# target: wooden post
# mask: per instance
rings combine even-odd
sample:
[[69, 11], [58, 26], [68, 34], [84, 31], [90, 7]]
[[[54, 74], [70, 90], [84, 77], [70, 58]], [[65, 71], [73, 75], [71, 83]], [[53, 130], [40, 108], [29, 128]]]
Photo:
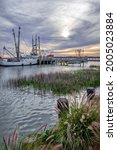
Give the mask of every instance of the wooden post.
[[80, 63], [80, 68], [81, 66], [81, 61]]
[[90, 100], [94, 98], [95, 94], [95, 89], [96, 88], [91, 87], [87, 88], [87, 99]]
[[57, 107], [59, 111], [59, 115], [58, 113], [59, 118], [61, 118], [61, 115], [64, 114], [62, 113], [67, 114], [69, 110], [69, 104], [67, 99], [65, 98], [59, 98], [57, 101]]

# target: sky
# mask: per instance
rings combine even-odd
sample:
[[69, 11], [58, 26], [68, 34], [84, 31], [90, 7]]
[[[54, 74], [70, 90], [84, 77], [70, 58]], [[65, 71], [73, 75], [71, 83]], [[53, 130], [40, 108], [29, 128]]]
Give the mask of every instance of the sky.
[[14, 44], [12, 32], [12, 28], [14, 28], [17, 36], [18, 27], [21, 26], [21, 50], [27, 52], [31, 51], [31, 47], [32, 37], [36, 35], [40, 36], [41, 45], [41, 49], [48, 53], [52, 53], [55, 55], [70, 55], [68, 56], [76, 55], [76, 49], [80, 49], [84, 50], [84, 55], [94, 55], [98, 56], [100, 52], [100, 4], [99, 0], [0, 0], [0, 51], [2, 54], [4, 45], [9, 49], [14, 49]]

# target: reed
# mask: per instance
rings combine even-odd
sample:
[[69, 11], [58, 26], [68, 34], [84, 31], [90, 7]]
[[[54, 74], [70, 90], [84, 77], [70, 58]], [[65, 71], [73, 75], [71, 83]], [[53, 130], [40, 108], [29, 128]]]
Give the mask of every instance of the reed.
[[42, 90], [46, 90], [51, 91], [55, 94], [59, 94], [57, 95], [64, 94], [69, 94], [75, 92], [79, 92], [79, 90], [84, 89], [87, 87], [91, 86], [94, 87], [98, 87], [100, 84], [100, 72], [99, 70], [95, 70], [89, 69], [91, 70], [84, 70], [71, 73], [69, 72], [56, 73], [42, 74], [37, 75], [28, 77], [24, 77], [16, 79], [9, 80], [8, 83], [9, 86], [18, 87], [24, 87], [31, 86], [36, 89]]
[[3, 137], [3, 141], [1, 145], [0, 143], [0, 150], [22, 150], [22, 140], [19, 140], [19, 135], [16, 129], [15, 129], [13, 133], [14, 134], [9, 134], [9, 136], [7, 138]]

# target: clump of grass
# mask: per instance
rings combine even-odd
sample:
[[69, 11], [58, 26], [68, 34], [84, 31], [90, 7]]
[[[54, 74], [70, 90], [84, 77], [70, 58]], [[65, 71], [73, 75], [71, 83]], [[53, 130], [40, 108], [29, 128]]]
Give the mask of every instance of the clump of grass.
[[23, 147], [25, 147], [27, 145], [29, 149], [26, 150], [53, 150], [53, 148], [57, 145], [61, 146], [61, 149], [64, 150], [75, 150], [77, 149], [82, 150], [86, 150], [95, 149], [99, 150], [100, 139], [100, 126], [99, 121], [100, 121], [99, 102], [99, 98], [97, 99], [85, 102], [83, 99], [80, 103], [75, 102], [77, 101], [75, 99], [74, 101], [74, 105], [72, 105], [70, 113], [66, 114], [64, 113], [62, 114], [58, 124], [57, 124], [55, 128], [47, 130], [46, 131], [39, 134], [37, 134], [35, 141], [32, 143], [27, 142], [26, 144], [24, 141]]
[[[31, 134], [26, 138], [25, 137], [22, 141], [18, 141], [18, 138], [14, 138], [14, 137], [18, 137], [16, 133], [14, 134], [13, 138], [13, 139], [17, 139], [17, 140], [11, 140], [10, 144], [13, 141], [13, 145], [7, 144], [10, 142], [6, 142], [4, 139], [4, 143], [3, 147], [5, 148], [0, 150], [49, 150], [56, 150], [53, 148], [58, 147], [59, 147], [63, 150], [78, 150], [76, 149], [83, 150], [89, 150], [94, 149], [99, 150], [100, 139], [100, 132], [99, 134], [100, 127], [99, 123], [100, 121], [99, 102], [99, 98], [97, 98], [90, 101], [85, 101], [84, 99], [79, 103], [78, 103], [75, 98], [73, 104], [70, 109], [70, 110], [67, 114], [65, 113], [62, 114], [58, 124], [53, 128], [51, 129], [46, 129], [46, 125], [39, 128], [35, 133]], [[20, 149], [16, 146], [20, 145]], [[8, 147], [11, 146], [10, 148]]]
[[58, 130], [48, 129], [45, 131], [37, 134], [37, 136], [32, 135], [30, 135], [35, 137], [35, 140], [31, 142], [30, 143], [28, 137], [26, 142], [25, 139], [22, 143], [22, 150], [43, 150], [41, 149], [45, 150], [49, 150], [49, 149], [51, 150], [53, 146], [54, 147], [56, 145], [60, 144], [61, 142], [60, 138], [61, 140], [60, 132], [59, 134]]
[[62, 141], [64, 150], [77, 150], [75, 149], [84, 150], [88, 150], [91, 148], [93, 149], [97, 144], [99, 148], [99, 139], [100, 135], [99, 128], [100, 130], [99, 121], [100, 117], [99, 108], [99, 100], [95, 100], [95, 101], [82, 102], [81, 101], [80, 106], [71, 108], [71, 113], [66, 116], [65, 116], [60, 120], [59, 129], [62, 135], [63, 139]]
[[36, 89], [43, 90], [50, 90], [55, 94], [70, 94], [74, 92], [79, 92], [79, 90], [83, 89], [89, 86], [96, 87], [98, 87], [100, 84], [100, 71], [98, 70], [93, 70], [89, 69], [91, 70], [84, 70], [71, 73], [69, 72], [56, 73], [42, 74], [37, 75], [28, 77], [24, 77], [16, 79], [9, 80], [8, 84], [11, 86], [20, 87], [18, 86], [22, 87], [31, 86]]

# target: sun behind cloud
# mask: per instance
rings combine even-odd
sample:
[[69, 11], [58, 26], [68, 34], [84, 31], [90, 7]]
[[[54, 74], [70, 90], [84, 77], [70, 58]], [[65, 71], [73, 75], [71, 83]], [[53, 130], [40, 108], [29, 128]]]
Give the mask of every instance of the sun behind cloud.
[[62, 30], [62, 37], [66, 37], [65, 38], [69, 37], [70, 33], [68, 30], [64, 30], [63, 32]]

